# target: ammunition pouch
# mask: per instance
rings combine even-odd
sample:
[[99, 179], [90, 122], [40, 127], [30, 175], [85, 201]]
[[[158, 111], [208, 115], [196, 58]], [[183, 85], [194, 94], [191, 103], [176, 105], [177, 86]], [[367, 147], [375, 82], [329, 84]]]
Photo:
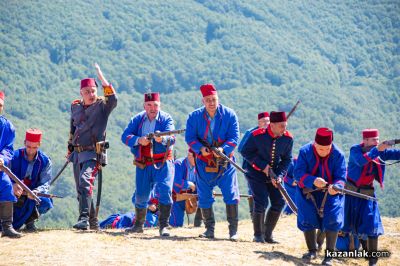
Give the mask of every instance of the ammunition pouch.
[[357, 187], [351, 183], [349, 182], [347, 182], [345, 186], [345, 189], [355, 192], [363, 194], [369, 196], [374, 197], [374, 188], [372, 187]]
[[185, 201], [185, 210], [187, 214], [191, 214], [196, 212], [197, 210], [198, 205], [197, 203], [197, 199], [195, 198], [190, 198]]

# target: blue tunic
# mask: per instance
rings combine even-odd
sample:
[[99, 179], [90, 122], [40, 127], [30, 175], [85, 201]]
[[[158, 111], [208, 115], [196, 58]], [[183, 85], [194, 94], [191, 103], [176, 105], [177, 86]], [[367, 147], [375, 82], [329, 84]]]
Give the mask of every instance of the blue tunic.
[[237, 116], [233, 110], [220, 104], [219, 104], [214, 117], [211, 122], [204, 106], [192, 112], [187, 119], [186, 128], [185, 141], [197, 155], [196, 158], [196, 169], [198, 176], [197, 188], [199, 197], [199, 208], [211, 208], [214, 200], [212, 193], [214, 187], [219, 186], [223, 195], [224, 202], [227, 204], [237, 204], [239, 201], [239, 190], [236, 169], [230, 163], [224, 170], [223, 166], [218, 167], [218, 172], [207, 172], [205, 167], [209, 167], [214, 158], [211, 156], [205, 159], [201, 154], [200, 150], [203, 146], [200, 141], [201, 139], [211, 145], [218, 143], [218, 146], [223, 148], [224, 154], [231, 156], [234, 161], [233, 153], [239, 138], [239, 125]]
[[[133, 226], [135, 222], [135, 213], [133, 212], [127, 212], [129, 213], [121, 214], [113, 214], [108, 217], [99, 224], [100, 228], [104, 229], [109, 228], [116, 229], [120, 229], [129, 228]], [[157, 212], [155, 213], [148, 211], [146, 215], [145, 224], [144, 222], [144, 227], [148, 228], [157, 226], [158, 218], [158, 214]]]
[[[298, 184], [296, 195], [296, 204], [298, 208], [297, 225], [300, 230], [307, 231], [314, 229], [319, 229], [333, 231], [338, 231], [343, 227], [344, 196], [339, 194], [333, 195], [327, 194], [326, 201], [323, 212], [323, 219], [319, 216], [316, 208], [311, 199], [307, 199], [302, 190], [304, 188], [316, 189], [313, 183], [317, 177], [321, 177], [330, 184], [334, 184], [343, 188], [346, 180], [346, 167], [345, 158], [343, 153], [334, 143], [329, 155], [323, 158], [319, 157], [312, 142], [301, 147], [294, 172], [294, 176]], [[316, 201], [317, 206], [320, 208], [325, 192], [316, 191], [312, 193]]]
[[[348, 167], [348, 171], [347, 180], [353, 185], [359, 188], [364, 188], [374, 189], [373, 182], [376, 179], [383, 188], [385, 168], [385, 164], [379, 160], [379, 158], [383, 161], [400, 159], [400, 150], [394, 149], [387, 149], [381, 152], [375, 147], [368, 152], [363, 152], [363, 144], [351, 146]], [[345, 222], [343, 231], [347, 232], [351, 232], [363, 238], [368, 237], [376, 237], [383, 234], [384, 232], [379, 210], [378, 202], [357, 198], [352, 196], [346, 195], [345, 206]]]
[[[40, 193], [48, 193], [49, 185], [52, 175], [51, 159], [39, 149], [36, 156], [32, 162], [28, 162], [25, 148], [21, 148], [15, 151], [14, 155], [11, 161], [11, 170], [25, 185], [33, 191], [36, 191]], [[14, 206], [13, 219], [13, 228], [19, 229], [32, 214], [32, 213], [36, 204], [36, 202], [24, 196], [25, 199], [22, 206]], [[44, 214], [53, 207], [52, 199], [41, 197], [39, 197], [41, 201], [40, 205], [38, 207], [39, 214]]]
[[[175, 174], [173, 188], [173, 194], [186, 193], [193, 193], [196, 191], [191, 191], [188, 181], [190, 181], [196, 184], [196, 180], [195, 171], [194, 167], [191, 167], [189, 162], [187, 158], [180, 158], [174, 162], [175, 168]], [[185, 209], [185, 201], [174, 201], [172, 206], [171, 215], [168, 223], [172, 226], [177, 227], [183, 226], [184, 221]]]
[[[169, 158], [165, 163], [161, 169], [156, 169], [153, 165], [149, 164], [142, 169], [138, 167], [136, 169], [136, 199], [135, 206], [138, 208], [147, 208], [147, 203], [149, 200], [152, 187], [155, 183], [155, 188], [159, 196], [160, 203], [164, 205], [172, 204], [172, 189], [174, 173], [173, 161]], [[144, 153], [146, 148], [138, 143], [139, 138], [153, 132], [148, 132], [143, 128], [144, 123], [150, 123], [147, 118], [146, 112], [143, 111], [132, 118], [121, 136], [121, 141], [130, 148], [131, 151], [134, 155], [136, 160], [140, 161], [150, 155]], [[175, 130], [173, 118], [167, 113], [160, 110], [155, 119], [154, 131], [158, 131], [162, 132]], [[166, 142], [159, 143], [153, 140], [153, 150], [154, 158], [163, 158], [166, 152], [171, 153], [175, 142], [175, 136], [169, 137], [171, 145], [167, 151]], [[160, 168], [161, 161], [155, 164]], [[150, 126], [144, 128], [150, 128]]]
[[[15, 131], [14, 127], [11, 122], [4, 117], [5, 116], [0, 116], [0, 158], [4, 159], [4, 164], [7, 166], [11, 160], [13, 155], [13, 146], [15, 138]], [[4, 172], [0, 172], [0, 202], [15, 202], [16, 198], [13, 193], [12, 183], [11, 183], [10, 179]]]
[[275, 137], [271, 130], [270, 126], [267, 128], [262, 128], [252, 131], [248, 139], [243, 145], [241, 152], [244, 159], [248, 162], [247, 173], [245, 176], [249, 183], [254, 197], [254, 211], [258, 213], [264, 212], [268, 205], [268, 198], [271, 203], [271, 210], [279, 212], [283, 209], [285, 202], [278, 189], [273, 186], [270, 179], [263, 171], [267, 165], [271, 165], [273, 170], [278, 176], [286, 174], [287, 170], [292, 159], [293, 138], [289, 131], [285, 131], [283, 135], [278, 137]]

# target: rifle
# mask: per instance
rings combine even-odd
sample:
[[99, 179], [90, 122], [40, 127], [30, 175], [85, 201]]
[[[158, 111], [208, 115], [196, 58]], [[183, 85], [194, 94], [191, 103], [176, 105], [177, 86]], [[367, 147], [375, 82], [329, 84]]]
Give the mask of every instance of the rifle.
[[41, 200], [22, 182], [18, 177], [14, 175], [8, 167], [3, 164], [0, 164], [0, 169], [6, 173], [14, 182], [21, 186], [22, 189], [35, 200], [37, 204], [40, 204]]
[[291, 210], [297, 215], [298, 210], [297, 207], [282, 184], [282, 178], [278, 177], [270, 167], [269, 170], [269, 176], [275, 180], [276, 180], [276, 184], [278, 189], [286, 202]]
[[166, 131], [164, 132], [157, 131], [150, 133], [149, 132], [146, 136], [147, 139], [150, 140], [154, 139], [155, 137], [170, 136], [176, 134], [180, 134], [185, 132], [187, 130], [185, 129], [179, 129], [177, 130]]
[[393, 139], [391, 140], [387, 140], [383, 142], [384, 144], [388, 145], [393, 146], [397, 144], [400, 144], [400, 139]]
[[301, 102], [299, 99], [288, 114], [287, 117], [288, 120], [290, 116], [294, 113], [298, 106]]
[[[184, 193], [180, 194], [176, 194], [176, 201], [182, 201], [190, 199], [196, 199], [198, 198], [198, 194]], [[253, 197], [252, 195], [244, 194], [240, 194], [239, 196], [241, 197], [248, 198]], [[221, 197], [223, 196], [222, 193], [217, 193], [213, 192], [213, 197]]]
[[[37, 192], [36, 193], [34, 192], [33, 193], [37, 195], [35, 196], [46, 198], [64, 198], [63, 196], [59, 196], [54, 194], [41, 193]], [[28, 194], [24, 191], [23, 195], [24, 195]]]
[[239, 165], [226, 155], [217, 148], [212, 146], [204, 140], [203, 139], [199, 139], [199, 142], [208, 149], [208, 150], [213, 152], [223, 159], [223, 160], [228, 162], [230, 163], [236, 168], [244, 174], [245, 174], [248, 172], [241, 167]]
[[[356, 197], [368, 200], [374, 201], [378, 201], [378, 199], [374, 197], [373, 197], [360, 193], [350, 190], [343, 188], [341, 188], [336, 185], [332, 185], [332, 187], [333, 189], [341, 194], [347, 194]], [[326, 189], [328, 188], [323, 188]]]

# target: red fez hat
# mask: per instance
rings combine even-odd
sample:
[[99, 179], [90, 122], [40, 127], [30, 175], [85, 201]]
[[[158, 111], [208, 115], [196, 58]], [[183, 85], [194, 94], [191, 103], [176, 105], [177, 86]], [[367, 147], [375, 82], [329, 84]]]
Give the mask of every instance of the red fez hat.
[[0, 91], [0, 99], [4, 102], [5, 95], [3, 91]]
[[258, 116], [258, 120], [265, 117], [269, 117], [269, 113], [267, 112], [261, 112], [263, 113], [259, 113]]
[[315, 138], [315, 142], [320, 145], [325, 146], [331, 145], [333, 141], [333, 132], [331, 129], [327, 128], [318, 128], [316, 132]]
[[211, 95], [216, 95], [217, 93], [217, 91], [215, 87], [213, 86], [215, 85], [209, 84], [205, 84], [201, 86], [200, 85], [200, 89], [203, 97], [205, 97]]
[[144, 102], [155, 101], [160, 101], [160, 96], [158, 92], [148, 92], [150, 93], [145, 93], [144, 96]]
[[97, 83], [94, 78], [85, 78], [87, 79], [82, 79], [81, 81], [81, 85], [80, 87], [81, 89], [87, 87], [97, 87]]
[[287, 121], [286, 114], [285, 112], [277, 111], [279, 112], [272, 111], [270, 114], [270, 122], [272, 123], [279, 122], [283, 122]]
[[42, 133], [41, 130], [33, 128], [26, 130], [26, 135], [25, 139], [26, 141], [35, 142], [41, 142]]
[[375, 138], [379, 137], [379, 133], [378, 129], [364, 129], [362, 132], [363, 139], [364, 138]]

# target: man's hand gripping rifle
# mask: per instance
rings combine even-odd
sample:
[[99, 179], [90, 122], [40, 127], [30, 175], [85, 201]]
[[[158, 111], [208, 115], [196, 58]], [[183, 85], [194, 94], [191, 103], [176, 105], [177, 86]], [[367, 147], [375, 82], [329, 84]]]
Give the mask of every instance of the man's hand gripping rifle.
[[271, 167], [270, 169], [269, 167], [269, 177], [274, 180], [274, 183], [277, 189], [279, 190], [283, 197], [286, 202], [292, 211], [297, 215], [298, 209], [297, 211], [297, 207], [282, 184], [282, 182], [283, 178], [281, 176], [277, 176]]

